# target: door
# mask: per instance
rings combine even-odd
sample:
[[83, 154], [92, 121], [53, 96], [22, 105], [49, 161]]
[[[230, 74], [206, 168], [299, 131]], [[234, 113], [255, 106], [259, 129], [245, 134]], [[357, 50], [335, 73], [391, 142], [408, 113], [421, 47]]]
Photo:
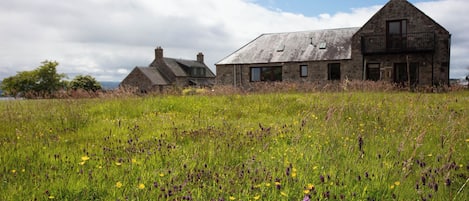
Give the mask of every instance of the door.
[[418, 63], [411, 63], [409, 64], [409, 68], [407, 67], [407, 63], [395, 63], [394, 66], [394, 81], [401, 84], [405, 85], [409, 83], [409, 80], [411, 85], [417, 84], [418, 82], [418, 74], [419, 70], [418, 67]]

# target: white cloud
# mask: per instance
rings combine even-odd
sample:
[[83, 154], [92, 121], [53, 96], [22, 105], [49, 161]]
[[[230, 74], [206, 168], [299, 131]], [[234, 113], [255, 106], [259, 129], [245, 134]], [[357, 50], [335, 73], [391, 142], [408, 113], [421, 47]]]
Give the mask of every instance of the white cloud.
[[[180, 58], [194, 58], [198, 52], [204, 52], [207, 65], [213, 68], [215, 63], [263, 33], [297, 31], [344, 27], [355, 27], [362, 26], [381, 6], [353, 9], [348, 13], [325, 13], [315, 17], [307, 17], [301, 14], [285, 12], [280, 10], [261, 7], [250, 0], [206, 0], [202, 1], [186, 0], [171, 1], [163, 0], [125, 0], [121, 1], [103, 0], [84, 0], [80, 1], [68, 0], [59, 1], [47, 0], [0, 1], [0, 20], [2, 44], [0, 48], [0, 79], [13, 75], [18, 71], [35, 69], [44, 60], [55, 60], [60, 63], [58, 70], [71, 76], [79, 74], [89, 74], [102, 81], [112, 80], [121, 81], [133, 67], [148, 65], [154, 58], [153, 49], [157, 46], [163, 46], [165, 56]], [[415, 4], [453, 33], [453, 46], [452, 75], [462, 77], [466, 66], [469, 62], [464, 55], [468, 53], [469, 33], [468, 19], [463, 8], [469, 7], [469, 2], [465, 0], [442, 0]]]

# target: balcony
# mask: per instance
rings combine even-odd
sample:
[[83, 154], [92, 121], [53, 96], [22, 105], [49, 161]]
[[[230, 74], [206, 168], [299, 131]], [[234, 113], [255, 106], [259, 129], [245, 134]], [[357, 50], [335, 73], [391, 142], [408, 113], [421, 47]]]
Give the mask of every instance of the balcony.
[[370, 35], [362, 36], [362, 54], [381, 54], [404, 53], [431, 52], [433, 52], [435, 48], [435, 34], [432, 32], [425, 32], [421, 33], [409, 33], [401, 35]]

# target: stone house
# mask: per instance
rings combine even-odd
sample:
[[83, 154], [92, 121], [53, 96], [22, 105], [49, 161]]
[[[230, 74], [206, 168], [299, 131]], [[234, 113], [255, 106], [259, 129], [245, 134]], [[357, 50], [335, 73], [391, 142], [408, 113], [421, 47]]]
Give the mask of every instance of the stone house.
[[171, 87], [183, 87], [192, 86], [203, 87], [212, 86], [214, 83], [215, 75], [204, 62], [204, 56], [201, 52], [197, 54], [196, 60], [178, 59], [163, 57], [163, 50], [160, 46], [155, 49], [155, 60], [147, 67], [135, 67], [130, 73], [120, 84], [121, 87], [129, 87], [138, 88], [139, 92], [162, 91], [166, 88]]
[[263, 34], [216, 64], [217, 76], [217, 83], [223, 85], [245, 86], [252, 82], [271, 81], [310, 82], [323, 82], [346, 79], [357, 80], [383, 80], [398, 83], [407, 86], [449, 84], [450, 48], [451, 36], [448, 31], [406, 0], [391, 0], [361, 27], [297, 32]]

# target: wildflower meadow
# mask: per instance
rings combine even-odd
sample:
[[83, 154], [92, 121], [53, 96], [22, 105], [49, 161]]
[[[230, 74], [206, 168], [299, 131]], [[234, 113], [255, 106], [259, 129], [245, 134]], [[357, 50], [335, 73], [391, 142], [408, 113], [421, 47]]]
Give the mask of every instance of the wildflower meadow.
[[376, 92], [284, 93], [174, 96], [170, 95], [120, 98], [0, 101], [0, 200], [226, 200], [459, 200], [469, 199], [469, 91], [445, 93]]

